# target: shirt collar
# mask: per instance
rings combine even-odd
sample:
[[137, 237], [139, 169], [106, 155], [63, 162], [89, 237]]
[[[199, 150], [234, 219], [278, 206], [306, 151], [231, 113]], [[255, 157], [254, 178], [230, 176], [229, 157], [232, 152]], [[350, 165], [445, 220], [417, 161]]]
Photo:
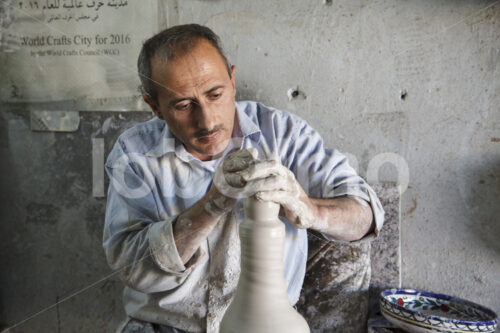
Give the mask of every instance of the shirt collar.
[[[145, 155], [153, 157], [160, 157], [168, 153], [174, 153], [182, 160], [188, 162], [192, 160], [199, 160], [186, 150], [184, 146], [172, 133], [169, 129], [165, 121], [164, 120], [162, 132], [158, 140]], [[241, 141], [238, 144], [240, 147], [244, 139], [251, 136], [257, 142], [261, 132], [259, 128], [244, 111], [245, 106], [239, 102], [235, 102], [236, 111], [235, 124], [233, 131], [232, 138], [236, 140], [237, 142], [239, 137]]]
[[178, 141], [169, 129], [165, 121], [163, 119], [162, 129], [158, 139], [152, 146], [150, 150], [145, 153], [146, 156], [159, 157], [170, 152], [174, 152], [176, 147], [176, 142]]
[[[239, 135], [244, 138], [251, 136], [256, 138], [260, 136], [261, 130], [244, 111], [245, 107], [245, 104], [241, 102], [236, 102], [236, 109], [237, 121], [235, 122], [240, 131]], [[233, 132], [233, 137], [235, 136]]]

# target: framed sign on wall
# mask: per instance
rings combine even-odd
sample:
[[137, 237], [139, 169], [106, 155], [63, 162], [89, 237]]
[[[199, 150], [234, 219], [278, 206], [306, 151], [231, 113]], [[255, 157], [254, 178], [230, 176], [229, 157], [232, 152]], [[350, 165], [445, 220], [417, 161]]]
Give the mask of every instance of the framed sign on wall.
[[39, 103], [69, 101], [79, 110], [145, 110], [138, 87], [140, 83], [137, 73], [137, 59], [143, 41], [156, 33], [158, 5], [156, 0], [137, 1], [117, 0], [40, 0], [36, 1], [16, 0], [4, 0], [1, 4], [0, 18], [1, 22], [0, 39], [0, 65], [2, 69], [2, 76], [0, 80], [0, 99], [5, 102]]

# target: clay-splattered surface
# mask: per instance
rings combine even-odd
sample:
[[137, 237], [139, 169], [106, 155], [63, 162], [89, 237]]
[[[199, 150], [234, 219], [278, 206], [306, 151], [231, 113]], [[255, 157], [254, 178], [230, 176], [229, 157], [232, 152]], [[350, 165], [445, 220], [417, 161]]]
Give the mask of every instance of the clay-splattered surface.
[[376, 192], [385, 210], [385, 223], [377, 239], [372, 242], [371, 247], [371, 269], [372, 271], [370, 285], [370, 315], [374, 315], [379, 312], [378, 300], [380, 292], [387, 288], [400, 287], [401, 266], [400, 231], [401, 216], [400, 218], [400, 196], [398, 188], [395, 184], [386, 183], [384, 184], [376, 184], [372, 186]]
[[[297, 307], [307, 320], [313, 332], [365, 332], [369, 312], [377, 313], [377, 295], [379, 290], [384, 287], [394, 287], [399, 284], [400, 268], [399, 248], [400, 198], [396, 185], [391, 184], [378, 184], [372, 187], [377, 193], [386, 212], [386, 221], [377, 239], [371, 243], [350, 244], [329, 242], [316, 233], [308, 231], [309, 245], [308, 266], [301, 297]], [[372, 305], [371, 312], [368, 304]]]
[[[336, 243], [327, 243], [322, 246], [330, 248], [323, 254], [317, 253], [322, 256], [309, 270], [306, 274], [302, 293], [297, 307], [307, 320], [313, 332], [333, 331], [353, 333], [363, 331], [367, 321], [368, 311], [368, 292], [370, 273], [369, 259], [370, 251], [369, 242], [358, 245], [351, 245]], [[315, 234], [309, 233], [309, 243], [315, 247], [324, 242]]]

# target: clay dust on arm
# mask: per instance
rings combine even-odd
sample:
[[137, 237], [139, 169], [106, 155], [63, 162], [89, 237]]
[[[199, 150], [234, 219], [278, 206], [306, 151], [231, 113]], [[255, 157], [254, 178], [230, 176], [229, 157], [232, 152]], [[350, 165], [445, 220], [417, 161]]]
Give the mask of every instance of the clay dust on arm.
[[188, 262], [219, 221], [234, 208], [238, 197], [245, 188], [246, 183], [238, 173], [253, 164], [256, 156], [256, 151], [252, 149], [243, 149], [232, 153], [227, 156], [222, 165], [217, 172], [211, 187], [204, 197], [187, 210], [180, 214], [174, 224], [173, 232], [177, 250], [184, 264]]
[[352, 241], [361, 239], [373, 229], [373, 218], [371, 209], [367, 202], [356, 197], [346, 196], [334, 198], [322, 199], [310, 198], [304, 191], [291, 171], [276, 161], [259, 161], [239, 173], [245, 181], [251, 184], [248, 190], [257, 192], [256, 196], [259, 200], [276, 202], [281, 205], [285, 216], [289, 222], [299, 228], [310, 228], [322, 232], [335, 239], [345, 241]]

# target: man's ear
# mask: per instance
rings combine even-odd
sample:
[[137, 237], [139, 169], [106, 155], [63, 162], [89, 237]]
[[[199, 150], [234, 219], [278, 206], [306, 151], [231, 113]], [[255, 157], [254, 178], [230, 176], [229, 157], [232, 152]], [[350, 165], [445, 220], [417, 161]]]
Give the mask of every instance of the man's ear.
[[152, 110], [158, 118], [163, 119], [157, 103], [149, 94], [143, 94], [142, 96], [144, 101], [150, 106]]
[[237, 66], [233, 65], [231, 67], [232, 76], [231, 74], [231, 80], [233, 88], [235, 95], [236, 95], [235, 77], [236, 71], [236, 67]]

